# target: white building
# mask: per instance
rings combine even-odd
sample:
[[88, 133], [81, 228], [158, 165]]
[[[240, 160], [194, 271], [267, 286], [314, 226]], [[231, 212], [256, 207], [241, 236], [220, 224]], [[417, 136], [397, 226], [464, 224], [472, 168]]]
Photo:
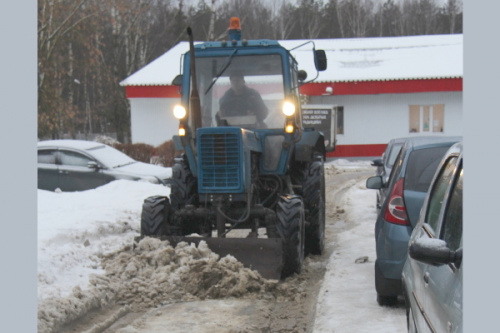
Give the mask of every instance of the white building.
[[[308, 104], [323, 104], [340, 106], [343, 111], [338, 114], [337, 150], [329, 155], [338, 157], [361, 156], [376, 156], [382, 153], [387, 142], [392, 138], [414, 135], [463, 135], [462, 120], [463, 34], [379, 38], [327, 39], [313, 40], [316, 49], [326, 50], [328, 62], [327, 70], [319, 73], [316, 80], [301, 87], [301, 93], [307, 96]], [[164, 54], [120, 83], [125, 89], [131, 108], [131, 128], [132, 142], [158, 145], [170, 139], [177, 133], [178, 121], [172, 116], [172, 106], [181, 99], [177, 87], [170, 84], [180, 72], [180, 56], [189, 50], [188, 42], [181, 42]], [[307, 71], [309, 79], [316, 76], [311, 49], [313, 44], [309, 43], [291, 52], [299, 63], [299, 68]], [[307, 40], [286, 40], [278, 42], [288, 49], [304, 44]]]

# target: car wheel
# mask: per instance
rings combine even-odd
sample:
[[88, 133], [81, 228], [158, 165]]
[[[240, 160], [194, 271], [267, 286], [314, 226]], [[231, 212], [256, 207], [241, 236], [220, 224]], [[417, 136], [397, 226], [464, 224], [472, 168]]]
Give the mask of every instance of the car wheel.
[[384, 277], [377, 264], [375, 264], [375, 285], [377, 293], [377, 303], [381, 306], [392, 306], [396, 305], [397, 301], [397, 294], [395, 291], [395, 280], [387, 279]]
[[381, 306], [395, 306], [397, 303], [397, 296], [382, 296], [378, 294], [377, 295], [377, 303]]
[[282, 278], [286, 277], [294, 273], [300, 273], [304, 257], [304, 245], [305, 231], [304, 208], [302, 199], [298, 196], [292, 195], [280, 197], [276, 210], [276, 218], [277, 230], [283, 241], [283, 252], [284, 263], [282, 271]]

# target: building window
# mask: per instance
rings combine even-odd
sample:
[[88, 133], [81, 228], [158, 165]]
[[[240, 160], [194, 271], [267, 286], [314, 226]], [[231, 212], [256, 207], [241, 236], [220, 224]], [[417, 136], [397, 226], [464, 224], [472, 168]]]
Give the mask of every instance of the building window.
[[335, 108], [336, 112], [336, 134], [344, 134], [344, 108], [343, 106], [339, 106]]
[[409, 105], [409, 129], [410, 133], [439, 133], [444, 131], [444, 104], [439, 104], [435, 105]]

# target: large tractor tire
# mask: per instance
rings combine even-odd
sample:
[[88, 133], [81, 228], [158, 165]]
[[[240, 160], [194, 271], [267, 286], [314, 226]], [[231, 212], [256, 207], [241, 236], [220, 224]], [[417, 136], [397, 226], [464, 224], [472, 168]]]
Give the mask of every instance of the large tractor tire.
[[302, 190], [302, 194], [306, 211], [306, 220], [309, 224], [305, 232], [305, 250], [307, 254], [322, 254], [324, 248], [325, 226], [325, 186], [324, 163], [322, 156], [317, 156], [313, 161], [308, 164], [303, 173]]
[[281, 196], [276, 207], [276, 223], [278, 232], [283, 241], [284, 263], [282, 271], [282, 279], [294, 273], [300, 274], [304, 258], [304, 243], [305, 231], [304, 208], [303, 202], [300, 196], [293, 195]]
[[160, 237], [168, 234], [169, 228], [168, 228], [170, 205], [169, 199], [164, 196], [153, 196], [145, 199], [143, 204], [141, 216], [141, 238], [146, 236], [155, 237]]
[[[183, 155], [182, 157], [175, 160], [175, 163], [172, 169], [172, 178], [170, 200], [173, 215], [176, 211], [183, 208], [187, 205], [198, 205], [197, 180], [192, 174], [187, 162], [187, 158]], [[192, 221], [184, 221], [173, 218], [173, 223], [179, 231], [175, 233], [180, 233], [181, 235], [185, 235], [193, 233], [198, 233], [200, 230], [199, 226], [194, 223], [184, 223], [187, 222], [194, 222]]]
[[176, 159], [172, 171], [172, 178], [170, 199], [172, 208], [174, 211], [184, 207], [184, 206], [189, 204], [196, 205], [198, 204], [197, 186], [197, 180], [192, 174], [186, 159], [183, 155], [183, 157]]

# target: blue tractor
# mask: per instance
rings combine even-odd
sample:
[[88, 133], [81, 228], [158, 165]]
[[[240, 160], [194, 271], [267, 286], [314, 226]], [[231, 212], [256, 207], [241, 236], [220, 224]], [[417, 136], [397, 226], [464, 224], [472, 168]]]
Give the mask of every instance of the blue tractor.
[[[151, 236], [169, 240], [173, 245], [181, 241], [196, 242], [205, 241], [213, 251], [221, 255], [231, 254], [246, 266], [257, 270], [266, 278], [280, 279], [301, 271], [304, 255], [322, 253], [324, 246], [325, 218], [325, 181], [324, 177], [325, 141], [323, 134], [312, 128], [304, 128], [302, 124], [299, 88], [308, 74], [301, 70], [291, 53], [277, 42], [270, 40], [242, 40], [238, 18], [231, 18], [228, 41], [206, 42], [194, 45], [192, 31], [188, 28], [191, 49], [183, 55], [182, 72], [173, 82], [182, 92], [181, 103], [174, 107], [174, 116], [179, 119], [179, 133], [173, 137], [176, 148], [184, 153], [177, 158], [173, 167], [170, 198], [163, 196], [151, 196], [144, 201], [141, 222], [141, 237]], [[325, 51], [312, 49], [316, 71], [326, 70]], [[242, 229], [247, 229], [249, 234], [242, 234]], [[237, 90], [237, 84], [245, 87]]]

